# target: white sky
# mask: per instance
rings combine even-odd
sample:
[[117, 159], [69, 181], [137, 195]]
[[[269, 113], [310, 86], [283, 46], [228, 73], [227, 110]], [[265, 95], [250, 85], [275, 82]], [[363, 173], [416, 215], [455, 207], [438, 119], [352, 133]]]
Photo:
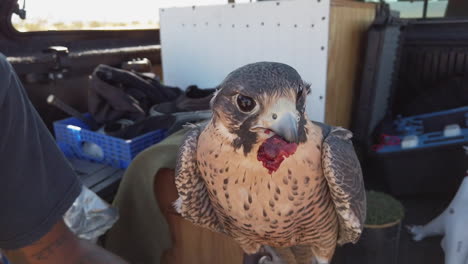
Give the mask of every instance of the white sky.
[[[65, 22], [78, 21], [92, 21], [115, 22], [150, 21], [148, 20], [159, 21], [158, 14], [159, 8], [163, 8], [178, 6], [209, 5], [227, 3], [227, 0], [26, 0], [27, 20], [44, 19], [51, 21], [61, 21]], [[22, 6], [22, 0], [19, 0], [20, 6]], [[248, 0], [235, 2], [250, 2]]]
[[[227, 0], [26, 0], [27, 20], [46, 19], [50, 22], [64, 22], [81, 21], [85, 22], [89, 21], [112, 22], [129, 22], [136, 21], [145, 22], [150, 21], [159, 22], [159, 8], [164, 8], [178, 6], [207, 5], [220, 4], [227, 3]], [[419, 16], [422, 11], [422, 2], [402, 2], [398, 3], [391, 3], [392, 8], [402, 11], [402, 17]], [[438, 16], [443, 15], [447, 1], [430, 2], [429, 9], [430, 16]], [[249, 2], [251, 0], [236, 0], [236, 3]], [[19, 0], [20, 6], [22, 5], [22, 0]]]

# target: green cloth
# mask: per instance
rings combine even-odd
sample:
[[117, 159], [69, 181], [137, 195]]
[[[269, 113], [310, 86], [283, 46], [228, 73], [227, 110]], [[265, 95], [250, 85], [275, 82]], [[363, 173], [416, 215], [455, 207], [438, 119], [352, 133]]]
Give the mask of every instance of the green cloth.
[[168, 225], [161, 211], [154, 196], [154, 175], [162, 168], [175, 169], [177, 152], [185, 134], [189, 129], [183, 129], [170, 136], [163, 141], [149, 148], [141, 153], [134, 159], [124, 175], [114, 201], [114, 205], [119, 209], [120, 217], [118, 221], [109, 231], [106, 237], [105, 248], [122, 257], [133, 264], [159, 264], [162, 256], [163, 252], [171, 247], [171, 239]]

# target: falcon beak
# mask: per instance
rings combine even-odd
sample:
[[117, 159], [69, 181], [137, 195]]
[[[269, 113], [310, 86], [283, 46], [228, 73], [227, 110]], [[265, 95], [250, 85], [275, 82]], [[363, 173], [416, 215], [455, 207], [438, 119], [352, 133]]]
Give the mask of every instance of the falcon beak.
[[[277, 118], [273, 121], [269, 127], [272, 131], [283, 138], [290, 143], [298, 143], [299, 139], [298, 134], [298, 124], [296, 116], [293, 112], [285, 112], [276, 114]], [[274, 117], [275, 112], [272, 116]]]
[[257, 125], [253, 126], [251, 130], [256, 131], [260, 130], [262, 132], [270, 130], [276, 134], [280, 136], [290, 143], [298, 143], [299, 139], [298, 132], [298, 114], [295, 103], [285, 98], [280, 98], [261, 116]]

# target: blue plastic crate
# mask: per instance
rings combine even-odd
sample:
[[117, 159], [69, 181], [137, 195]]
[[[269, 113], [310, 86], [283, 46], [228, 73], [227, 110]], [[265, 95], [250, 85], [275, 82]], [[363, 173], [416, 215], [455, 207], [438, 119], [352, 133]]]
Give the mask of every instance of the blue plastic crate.
[[[459, 108], [443, 111], [396, 119], [395, 124], [398, 134], [394, 136], [397, 137], [401, 140], [406, 136], [413, 135], [418, 136], [418, 146], [411, 148], [404, 149], [399, 145], [385, 145], [377, 150], [378, 153], [385, 153], [405, 151], [410, 151], [415, 149], [419, 149], [453, 145], [468, 143], [468, 106]], [[444, 136], [443, 131], [444, 127], [450, 124], [459, 124], [461, 132], [459, 136], [449, 137]]]
[[458, 123], [462, 127], [468, 127], [468, 106], [462, 107], [448, 110], [436, 112], [413, 116], [402, 118], [398, 118], [395, 122], [395, 126], [399, 134], [403, 136], [408, 135], [419, 135], [443, 130], [443, 126], [449, 124]]
[[[457, 136], [451, 137], [445, 137], [442, 132], [435, 132], [424, 134], [418, 135], [418, 146], [411, 148], [404, 149], [399, 145], [388, 145], [383, 147], [376, 152], [380, 153], [397, 152], [408, 150], [406, 151], [410, 151], [416, 149], [430, 148], [434, 147], [454, 145], [461, 144], [468, 144], [468, 128], [463, 128], [465, 129], [461, 129], [461, 134]], [[401, 136], [400, 139], [404, 139]]]
[[[127, 168], [135, 156], [145, 149], [163, 140], [166, 136], [167, 130], [163, 129], [153, 131], [129, 140], [122, 139], [91, 131], [87, 125], [78, 119], [72, 117], [70, 118], [54, 122], [54, 130], [57, 143], [64, 154], [68, 157], [76, 158], [106, 164], [119, 168]], [[91, 155], [82, 148], [87, 147], [94, 144], [97, 145], [101, 155]]]

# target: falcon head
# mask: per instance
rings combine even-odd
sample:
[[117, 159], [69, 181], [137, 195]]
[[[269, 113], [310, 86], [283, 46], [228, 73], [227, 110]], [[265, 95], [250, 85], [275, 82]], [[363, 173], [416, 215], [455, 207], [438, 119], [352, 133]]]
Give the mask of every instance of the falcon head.
[[305, 107], [306, 97], [310, 90], [310, 85], [306, 84], [295, 69], [285, 64], [272, 62], [260, 62], [246, 65], [230, 73], [220, 85], [217, 93], [213, 98], [211, 104], [213, 112], [213, 125], [224, 127], [223, 131], [230, 134], [235, 148], [243, 147], [245, 155], [252, 150], [253, 145], [270, 137], [275, 134], [281, 137], [287, 142], [299, 144], [307, 141], [305, 128], [306, 120]]

